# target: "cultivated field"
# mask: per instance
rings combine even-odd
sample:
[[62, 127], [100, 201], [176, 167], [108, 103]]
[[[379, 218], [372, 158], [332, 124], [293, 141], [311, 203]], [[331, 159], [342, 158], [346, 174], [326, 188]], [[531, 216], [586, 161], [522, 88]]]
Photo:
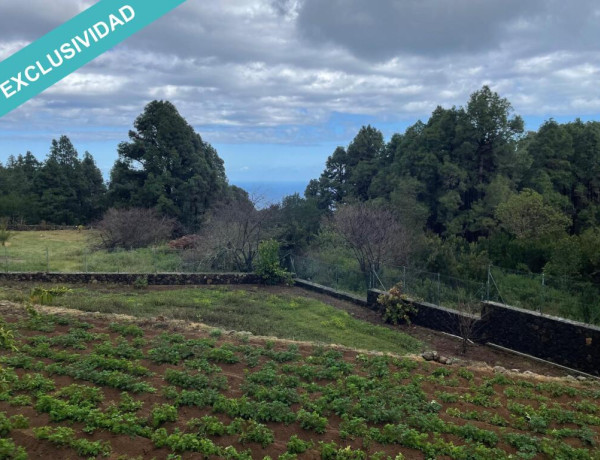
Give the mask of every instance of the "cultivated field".
[[583, 383], [510, 375], [496, 375], [489, 370], [427, 363], [418, 358], [376, 354], [322, 345], [259, 338], [245, 334], [229, 334], [185, 321], [171, 322], [158, 318], [124, 322], [122, 317], [58, 312], [51, 316], [11, 304], [0, 309], [8, 324], [3, 326], [6, 345], [13, 330], [17, 351], [3, 352], [0, 391], [0, 458], [149, 458], [308, 459], [421, 458], [490, 459], [527, 458], [570, 459], [600, 459], [597, 443], [600, 432], [600, 387], [594, 382]]

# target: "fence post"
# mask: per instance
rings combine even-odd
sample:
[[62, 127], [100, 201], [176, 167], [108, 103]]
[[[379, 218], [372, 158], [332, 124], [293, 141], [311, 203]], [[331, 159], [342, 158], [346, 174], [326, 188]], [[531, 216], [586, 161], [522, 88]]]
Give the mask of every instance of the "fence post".
[[47, 246], [46, 249], [46, 272], [48, 273], [50, 272], [49, 267], [49, 251]]
[[486, 289], [486, 300], [489, 301], [490, 301], [490, 294], [491, 274], [491, 264], [488, 264], [487, 276]]
[[437, 273], [437, 305], [439, 306], [441, 305], [441, 301], [440, 284], [440, 273]]
[[542, 273], [541, 282], [542, 287], [541, 288], [541, 301], [540, 305], [539, 312], [542, 313], [543, 307], [543, 305], [545, 301], [545, 273]]
[[8, 255], [7, 248], [8, 247], [4, 246], [5, 264], [5, 270], [7, 274], [9, 270], [8, 265]]

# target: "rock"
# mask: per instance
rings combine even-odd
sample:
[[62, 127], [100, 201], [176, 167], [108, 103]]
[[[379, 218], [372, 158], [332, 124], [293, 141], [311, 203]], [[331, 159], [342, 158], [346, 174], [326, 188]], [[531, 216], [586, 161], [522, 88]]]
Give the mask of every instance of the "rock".
[[566, 380], [575, 382], [576, 381], [578, 380], [573, 376], [571, 375], [567, 375], [565, 378]]
[[507, 371], [507, 369], [501, 366], [495, 366], [493, 369], [495, 373], [506, 373]]
[[423, 359], [427, 361], [434, 361], [437, 356], [437, 352], [431, 351], [427, 351], [422, 354]]
[[514, 373], [520, 373], [520, 370], [518, 369], [511, 369], [510, 371]]
[[535, 376], [536, 374], [530, 371], [525, 371], [524, 370], [523, 375], [531, 376]]
[[583, 376], [578, 376], [577, 379], [579, 381], [587, 381], [587, 378]]

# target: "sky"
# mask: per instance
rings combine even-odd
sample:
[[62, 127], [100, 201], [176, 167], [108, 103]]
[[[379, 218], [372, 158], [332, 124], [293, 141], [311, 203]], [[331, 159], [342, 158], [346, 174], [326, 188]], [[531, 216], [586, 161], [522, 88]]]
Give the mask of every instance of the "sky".
[[[421, 119], [425, 121], [438, 104], [446, 107], [466, 105], [470, 94], [487, 85], [511, 102], [516, 113], [524, 117], [527, 129], [536, 129], [548, 118], [560, 121], [600, 119], [600, 3], [588, 0], [300, 0], [190, 0], [0, 120], [0, 160], [29, 150], [43, 160], [53, 139], [66, 133], [80, 152], [90, 151], [107, 178], [120, 142], [125, 141], [135, 119], [151, 100], [170, 100], [204, 140], [213, 145], [224, 160], [230, 183], [241, 184], [288, 182], [302, 191], [306, 183], [320, 174], [327, 158], [338, 145], [347, 146], [363, 124], [371, 124], [382, 131], [387, 139]], [[0, 2], [0, 62], [96, 2], [87, 0], [7, 0]]]

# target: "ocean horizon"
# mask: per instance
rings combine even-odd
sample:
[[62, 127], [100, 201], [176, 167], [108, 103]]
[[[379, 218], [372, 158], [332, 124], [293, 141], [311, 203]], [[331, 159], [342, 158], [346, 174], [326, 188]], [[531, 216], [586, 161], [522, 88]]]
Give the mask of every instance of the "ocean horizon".
[[259, 207], [264, 207], [271, 204], [280, 203], [284, 197], [298, 193], [303, 196], [309, 181], [284, 181], [278, 182], [244, 181], [230, 181], [230, 185], [235, 185], [247, 191], [252, 196], [259, 197]]

